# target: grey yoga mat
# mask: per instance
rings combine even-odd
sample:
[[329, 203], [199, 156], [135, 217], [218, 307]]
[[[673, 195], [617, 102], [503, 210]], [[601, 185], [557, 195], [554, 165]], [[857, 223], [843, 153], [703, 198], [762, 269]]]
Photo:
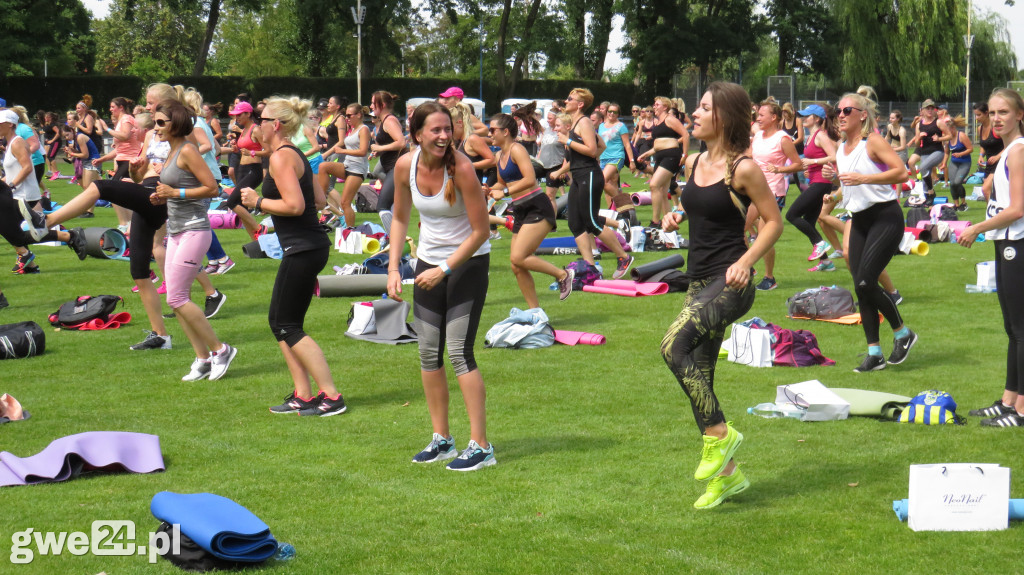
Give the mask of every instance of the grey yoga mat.
[[266, 253], [262, 249], [258, 240], [242, 245], [243, 252], [246, 256], [252, 259], [259, 259], [268, 257]]
[[329, 297], [380, 296], [387, 292], [387, 282], [388, 278], [386, 274], [360, 274], [356, 275], [322, 275], [317, 277], [317, 287], [315, 293], [318, 297]]
[[[579, 251], [577, 247], [573, 246], [571, 247], [538, 247], [533, 254], [537, 255], [578, 255]], [[600, 260], [600, 253], [598, 250], [594, 250], [594, 257]]]
[[633, 267], [630, 273], [632, 279], [639, 282], [645, 281], [652, 276], [665, 270], [682, 268], [685, 264], [684, 256], [677, 254], [672, 255], [640, 266]]
[[127, 260], [125, 253], [127, 249], [127, 240], [123, 233], [116, 229], [100, 227], [90, 227], [83, 230], [86, 243], [86, 250], [87, 254], [100, 259], [110, 259]]

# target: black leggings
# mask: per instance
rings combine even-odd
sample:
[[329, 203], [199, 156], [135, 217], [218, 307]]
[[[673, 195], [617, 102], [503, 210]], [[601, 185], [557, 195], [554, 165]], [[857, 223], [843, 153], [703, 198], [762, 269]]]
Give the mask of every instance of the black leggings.
[[377, 212], [388, 211], [392, 209], [394, 201], [394, 168], [391, 171], [387, 172], [382, 181], [382, 186], [379, 193], [377, 207]]
[[727, 327], [751, 310], [756, 290], [751, 282], [738, 291], [727, 286], [724, 275], [691, 281], [682, 310], [670, 327], [661, 344], [661, 354], [690, 400], [695, 419], [702, 435], [708, 427], [726, 422], [718, 400], [714, 392], [714, 374], [719, 352]]
[[126, 160], [117, 160], [115, 163], [116, 169], [114, 174], [111, 179], [115, 181], [121, 181], [125, 178], [130, 178], [130, 161]]
[[574, 238], [588, 232], [596, 236], [602, 234], [606, 219], [598, 214], [605, 181], [602, 171], [595, 169], [572, 172], [572, 179], [568, 191], [568, 201], [567, 218], [570, 231]]
[[894, 330], [902, 326], [903, 322], [897, 307], [878, 283], [880, 275], [885, 269], [898, 249], [904, 233], [903, 213], [897, 201], [893, 200], [873, 205], [862, 211], [853, 214], [849, 240], [849, 263], [859, 304], [864, 331], [869, 344], [879, 342], [879, 329], [878, 312], [882, 314]]
[[130, 273], [132, 278], [138, 280], [150, 277], [150, 266], [154, 243], [154, 234], [167, 222], [167, 204], [153, 205], [149, 199], [159, 181], [158, 177], [149, 177], [139, 184], [117, 180], [103, 180], [95, 182], [100, 198], [132, 211], [131, 230], [129, 237], [129, 247]]
[[263, 181], [263, 166], [259, 163], [241, 164], [236, 170], [235, 187], [225, 204], [230, 210], [241, 205], [241, 190], [247, 187], [255, 190]]
[[1024, 285], [1024, 240], [996, 240], [995, 251], [997, 294], [1004, 321], [1004, 328], [1008, 336], [1006, 390], [1024, 396], [1024, 299], [1015, 291]]
[[[0, 235], [14, 247], [23, 247], [36, 242], [29, 233], [22, 230], [21, 226], [23, 221], [17, 201], [13, 198], [13, 192], [9, 185], [0, 180]], [[38, 242], [57, 241], [57, 233], [51, 230]], [[34, 207], [37, 202], [30, 202], [30, 206]]]
[[326, 247], [287, 255], [280, 264], [273, 288], [268, 317], [269, 325], [277, 341], [286, 343], [289, 347], [293, 347], [308, 335], [304, 332], [303, 323], [314, 293], [318, 274], [327, 264], [330, 248]]
[[822, 237], [816, 227], [816, 223], [821, 211], [824, 197], [831, 192], [832, 186], [828, 183], [812, 183], [800, 193], [787, 212], [786, 219], [810, 240], [811, 244], [816, 244], [822, 241]]
[[[449, 358], [457, 377], [477, 369], [473, 349], [474, 343], [486, 296], [488, 285], [489, 253], [473, 257], [455, 269], [431, 290], [425, 290], [418, 285], [414, 286], [414, 315], [422, 371], [435, 371], [443, 368], [443, 351], [447, 340]], [[416, 269], [416, 276], [435, 267], [419, 259]]]

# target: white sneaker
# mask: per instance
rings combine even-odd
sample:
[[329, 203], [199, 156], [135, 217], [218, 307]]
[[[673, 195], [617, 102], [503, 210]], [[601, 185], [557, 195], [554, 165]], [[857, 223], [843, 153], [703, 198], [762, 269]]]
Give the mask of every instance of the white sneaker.
[[197, 381], [209, 377], [211, 373], [211, 362], [196, 358], [193, 362], [189, 373], [182, 377], [182, 381]]
[[212, 381], [221, 378], [226, 372], [230, 364], [237, 353], [237, 349], [225, 343], [226, 350], [212, 354], [210, 373], [208, 378]]

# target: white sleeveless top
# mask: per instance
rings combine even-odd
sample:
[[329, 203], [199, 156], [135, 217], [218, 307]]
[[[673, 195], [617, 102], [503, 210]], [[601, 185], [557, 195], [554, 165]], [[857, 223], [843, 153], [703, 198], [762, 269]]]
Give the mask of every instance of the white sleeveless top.
[[[29, 176], [16, 186], [11, 186], [14, 199], [22, 199], [29, 202], [35, 201], [41, 199], [41, 195], [34, 171], [30, 170]], [[22, 171], [22, 166], [15, 155], [12, 152], [13, 143], [24, 139], [19, 136], [15, 136], [8, 145], [3, 160], [3, 166], [5, 174], [5, 180], [8, 184]]]
[[[363, 174], [364, 176], [369, 173], [369, 161], [368, 156], [345, 155], [343, 164], [346, 170], [356, 174]], [[360, 146], [360, 135], [364, 130], [369, 132], [369, 128], [363, 123], [359, 128], [346, 135], [343, 140], [344, 148], [348, 150], [358, 150]]]
[[[854, 186], [843, 186], [843, 195], [847, 202], [846, 209], [854, 213], [862, 211], [878, 203], [897, 200], [898, 194], [890, 184], [863, 184]], [[863, 138], [848, 156], [845, 152], [845, 144], [841, 142], [838, 147], [836, 161], [839, 173], [854, 172], [865, 175], [879, 174], [888, 171], [888, 166], [874, 162], [870, 158], [867, 151], [867, 139]]]
[[[993, 191], [986, 210], [986, 219], [992, 218], [1010, 205], [1010, 193], [1008, 173], [1006, 162], [1008, 156], [1006, 152], [1015, 146], [1024, 144], [1024, 137], [1019, 137], [1009, 144], [1004, 150], [998, 162], [993, 178]], [[1013, 222], [1007, 227], [988, 231], [985, 235], [987, 240], [1017, 240], [1024, 239], [1024, 217]]]
[[[420, 233], [417, 257], [431, 265], [439, 265], [455, 252], [458, 247], [470, 237], [472, 230], [463, 201], [461, 192], [456, 187], [456, 200], [453, 206], [445, 200], [443, 191], [448, 183], [449, 177], [446, 169], [439, 193], [430, 197], [420, 193], [416, 182], [418, 162], [421, 151], [418, 147], [412, 154], [410, 169], [410, 186], [413, 203], [420, 215]], [[486, 240], [473, 256], [490, 253], [490, 243]]]

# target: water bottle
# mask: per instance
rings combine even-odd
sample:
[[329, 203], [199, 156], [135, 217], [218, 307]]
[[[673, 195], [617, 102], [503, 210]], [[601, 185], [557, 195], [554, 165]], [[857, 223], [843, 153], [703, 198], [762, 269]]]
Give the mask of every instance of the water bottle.
[[997, 291], [995, 287], [985, 286], [981, 286], [974, 284], [967, 284], [965, 287], [965, 293], [994, 293]]
[[296, 552], [295, 548], [290, 543], [280, 543], [276, 552], [273, 558], [277, 561], [289, 561], [295, 556]]
[[749, 414], [756, 415], [766, 418], [788, 418], [801, 419], [803, 414], [803, 410], [792, 404], [762, 403], [747, 409]]

